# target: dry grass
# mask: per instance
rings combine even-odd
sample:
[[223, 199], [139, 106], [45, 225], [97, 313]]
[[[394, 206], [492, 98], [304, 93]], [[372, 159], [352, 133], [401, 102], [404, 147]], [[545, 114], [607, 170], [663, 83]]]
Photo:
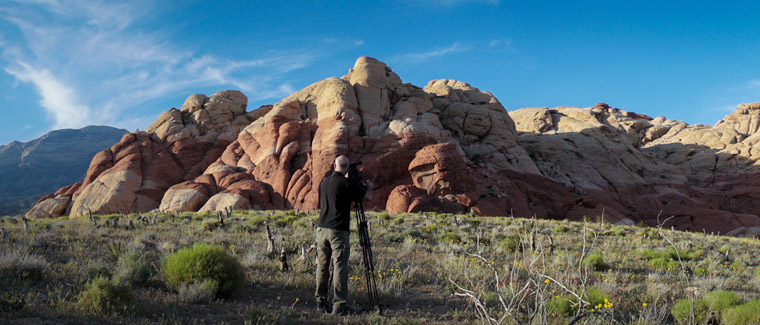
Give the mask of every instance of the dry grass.
[[[129, 220], [119, 220], [120, 228], [93, 227], [89, 220], [75, 218], [35, 221], [27, 233], [19, 223], [0, 219], [10, 234], [10, 243], [0, 243], [0, 292], [18, 293], [25, 300], [24, 308], [4, 313], [0, 322], [37, 323], [42, 322], [107, 322], [143, 324], [244, 323], [371, 323], [388, 324], [504, 322], [565, 324], [581, 314], [581, 323], [607, 323], [613, 319], [621, 323], [650, 324], [674, 323], [670, 310], [677, 300], [717, 290], [735, 291], [744, 301], [760, 297], [760, 282], [755, 274], [760, 261], [758, 240], [617, 225], [511, 218], [493, 218], [458, 215], [369, 213], [380, 300], [386, 306], [382, 315], [368, 313], [340, 318], [314, 313], [314, 254], [300, 261], [301, 247], [307, 248], [315, 240], [310, 220], [315, 220], [317, 215], [282, 211], [235, 211], [222, 227], [208, 227], [207, 214], [160, 215], [158, 224], [140, 224], [134, 229], [123, 228]], [[169, 254], [198, 242], [222, 245], [245, 266], [247, 282], [227, 299], [214, 299], [199, 285], [183, 286], [178, 293], [167, 288], [160, 273], [163, 259]], [[76, 303], [87, 282], [98, 276], [118, 278], [125, 273], [124, 254], [136, 254], [147, 267], [141, 267], [139, 281], [130, 281], [130, 306], [102, 315], [81, 312]], [[350, 289], [352, 306], [366, 307], [367, 301], [358, 235], [352, 234]], [[280, 272], [278, 259], [266, 255], [265, 221], [271, 226], [277, 251], [284, 247], [289, 257], [290, 272]], [[602, 304], [569, 306], [569, 314], [556, 311], [557, 301], [590, 301], [590, 293], [601, 297]], [[655, 255], [670, 263], [672, 252], [682, 261], [660, 267], [650, 259]], [[601, 260], [610, 267], [595, 267]], [[110, 220], [116, 216], [99, 216]], [[729, 247], [728, 259], [723, 252]]]

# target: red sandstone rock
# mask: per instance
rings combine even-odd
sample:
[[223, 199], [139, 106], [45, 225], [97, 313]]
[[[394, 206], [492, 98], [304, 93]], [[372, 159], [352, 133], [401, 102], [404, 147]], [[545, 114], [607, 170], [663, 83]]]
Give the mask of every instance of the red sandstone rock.
[[347, 154], [353, 162], [361, 160], [364, 177], [375, 184], [374, 194], [365, 200], [366, 209], [385, 209], [392, 213], [427, 211], [466, 212], [494, 216], [516, 216], [574, 220], [602, 217], [611, 223], [655, 225], [668, 217], [675, 228], [735, 235], [760, 233], [760, 202], [760, 166], [760, 103], [743, 105], [712, 128], [624, 111], [600, 102], [593, 107], [526, 108], [508, 113], [493, 95], [456, 80], [432, 80], [424, 89], [405, 83], [384, 63], [362, 56], [345, 77], [321, 80], [272, 105], [246, 113], [246, 97], [238, 91], [223, 91], [211, 96], [191, 95], [180, 109], [167, 110], [146, 131], [125, 135], [120, 142], [94, 156], [83, 183], [63, 188], [42, 198], [29, 214], [39, 218], [65, 214], [139, 212], [155, 209], [181, 211], [235, 209], [318, 209], [319, 182], [331, 172], [334, 157]]

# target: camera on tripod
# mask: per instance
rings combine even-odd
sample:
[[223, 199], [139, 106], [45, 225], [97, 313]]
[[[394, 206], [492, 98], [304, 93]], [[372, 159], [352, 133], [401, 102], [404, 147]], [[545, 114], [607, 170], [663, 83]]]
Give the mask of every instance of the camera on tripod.
[[362, 165], [362, 161], [358, 161], [350, 164], [349, 168], [349, 172], [348, 172], [350, 180], [355, 181], [361, 184], [363, 184], [363, 177], [362, 173], [358, 168], [358, 166]]

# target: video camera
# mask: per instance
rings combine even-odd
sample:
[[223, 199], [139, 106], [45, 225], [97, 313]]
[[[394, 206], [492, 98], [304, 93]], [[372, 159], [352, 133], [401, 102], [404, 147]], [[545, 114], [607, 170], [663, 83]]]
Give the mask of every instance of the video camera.
[[350, 164], [349, 168], [349, 172], [348, 172], [350, 180], [355, 181], [361, 184], [363, 184], [363, 177], [362, 173], [358, 168], [358, 166], [362, 165], [362, 161], [358, 161]]

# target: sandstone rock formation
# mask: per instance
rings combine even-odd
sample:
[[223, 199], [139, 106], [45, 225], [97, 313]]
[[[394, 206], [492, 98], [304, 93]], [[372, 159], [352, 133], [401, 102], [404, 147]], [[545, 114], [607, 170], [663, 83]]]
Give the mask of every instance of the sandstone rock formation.
[[[610, 220], [623, 223], [642, 222], [653, 225], [667, 217], [674, 216], [673, 225], [684, 229], [714, 231], [731, 234], [743, 232], [755, 233], [760, 231], [760, 218], [754, 214], [756, 205], [751, 198], [758, 193], [750, 177], [757, 172], [754, 163], [759, 157], [752, 157], [754, 143], [746, 132], [752, 129], [750, 105], [744, 105], [713, 127], [701, 125], [690, 126], [682, 122], [668, 120], [663, 117], [654, 118], [624, 111], [601, 104], [591, 108], [562, 107], [554, 108], [527, 108], [510, 112], [520, 133], [518, 143], [528, 151], [543, 175], [563, 183], [581, 196], [593, 198], [593, 207], [604, 209]], [[578, 217], [571, 214], [566, 218]]]
[[[82, 185], [70, 195], [58, 195], [58, 206], [68, 197], [70, 205], [68, 209], [72, 215], [82, 215], [90, 211], [94, 213], [126, 213], [138, 211], [147, 211], [158, 208], [166, 190], [171, 186], [199, 175], [220, 156], [228, 144], [234, 140], [241, 129], [266, 112], [271, 107], [265, 107], [246, 113], [247, 97], [238, 91], [222, 91], [211, 96], [199, 95], [190, 96], [179, 110], [173, 108], [165, 112], [144, 132], [128, 133], [117, 143], [110, 148], [100, 152], [93, 158]], [[50, 216], [57, 216], [60, 209], [48, 211]], [[41, 207], [35, 207], [31, 212], [39, 211]]]
[[628, 112], [602, 104], [591, 107], [524, 108], [509, 113], [493, 95], [456, 80], [433, 80], [423, 88], [403, 82], [387, 65], [373, 58], [360, 57], [346, 76], [318, 81], [274, 104], [246, 113], [246, 96], [236, 91], [190, 96], [180, 110], [168, 110], [145, 132], [129, 134], [111, 148], [95, 155], [84, 183], [46, 197], [28, 214], [44, 215], [148, 211], [157, 208], [166, 211], [213, 211], [231, 207], [235, 209], [317, 209], [320, 180], [331, 171], [332, 159], [342, 154], [362, 163], [363, 174], [376, 185], [375, 194], [364, 202], [367, 209], [385, 209], [393, 213], [425, 211], [462, 212], [496, 216], [508, 215], [563, 219], [603, 216], [610, 223], [657, 225], [658, 219], [673, 216], [676, 228], [712, 231], [731, 234], [759, 233], [760, 222], [754, 198], [760, 195], [755, 184], [759, 150], [760, 104], [744, 105], [713, 127], [696, 125]]

